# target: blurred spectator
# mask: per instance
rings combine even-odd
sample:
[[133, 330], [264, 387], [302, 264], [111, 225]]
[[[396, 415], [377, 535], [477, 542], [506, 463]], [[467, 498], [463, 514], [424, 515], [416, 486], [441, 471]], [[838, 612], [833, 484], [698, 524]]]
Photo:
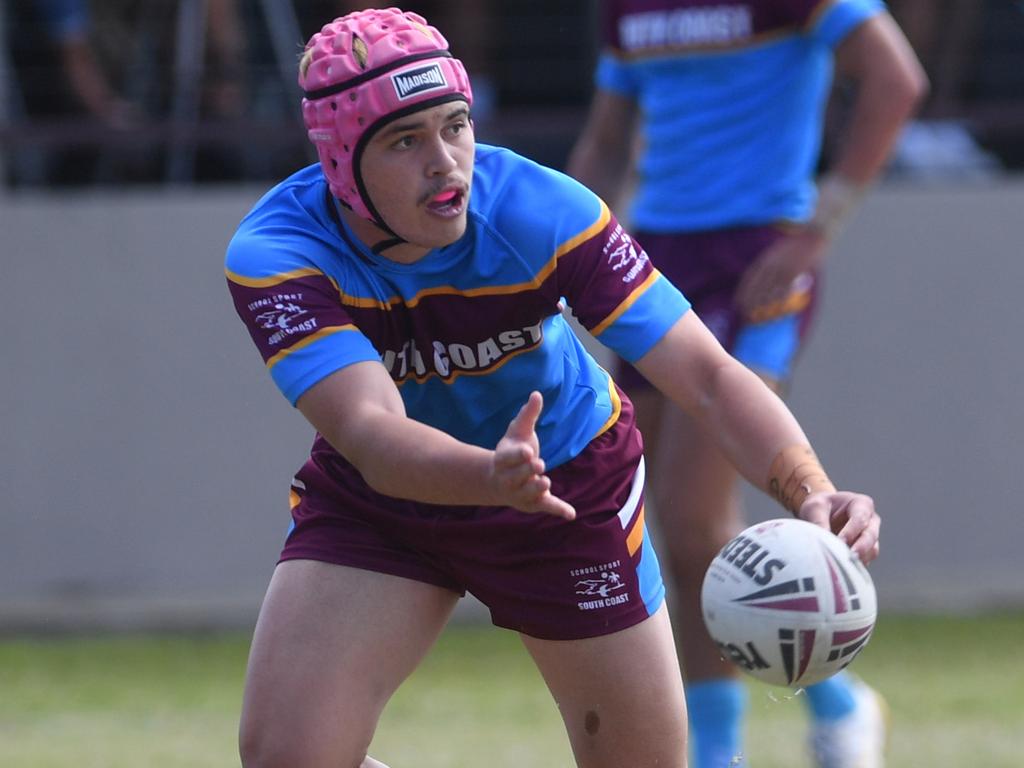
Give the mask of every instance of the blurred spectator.
[[890, 168], [894, 172], [919, 178], [954, 177], [958, 179], [988, 177], [1000, 171], [1000, 161], [979, 143], [967, 117], [970, 112], [966, 99], [973, 61], [980, 52], [980, 23], [986, 4], [977, 0], [892, 0], [889, 4], [893, 13], [919, 57], [932, 85], [931, 92], [918, 117], [906, 125], [893, 153]]
[[[200, 71], [194, 74], [199, 90], [198, 108], [194, 114], [175, 116], [190, 118], [197, 128], [201, 122], [213, 123], [235, 121], [243, 118], [247, 107], [245, 81], [247, 42], [246, 28], [238, 0], [205, 0], [205, 49], [201, 52]], [[245, 157], [238, 141], [228, 141], [200, 147], [196, 154], [192, 176], [198, 180], [225, 180], [245, 177]]]
[[891, 0], [889, 4], [894, 17], [905, 31], [906, 36], [917, 53], [932, 84], [931, 93], [921, 112], [921, 117], [948, 117], [957, 112], [962, 105], [963, 85], [977, 38], [979, 12], [982, 4], [975, 0]]
[[[72, 121], [90, 120], [99, 126], [122, 131], [134, 124], [137, 118], [137, 109], [118, 94], [95, 54], [91, 37], [91, 18], [85, 0], [20, 0], [7, 4], [6, 39], [14, 76], [11, 96], [15, 115], [30, 121]], [[42, 154], [35, 169], [20, 168], [19, 181], [60, 185], [88, 183], [94, 179], [99, 153], [98, 147], [76, 142]]]
[[240, 117], [244, 108], [244, 98], [243, 77], [245, 65], [246, 45], [245, 29], [237, 0], [206, 0], [208, 41], [204, 85], [204, 105], [209, 114], [219, 117]]
[[154, 121], [138, 140], [131, 162], [127, 162], [128, 148], [121, 148], [119, 181], [180, 182], [236, 179], [244, 175], [244, 163], [240, 141], [222, 138], [237, 135], [237, 128], [230, 124], [245, 119], [248, 110], [247, 55], [249, 33], [242, 9], [243, 0], [107, 0], [94, 4], [98, 43], [106, 60], [126, 75], [125, 87], [141, 101]]
[[[62, 183], [49, 170], [84, 183], [105, 184], [226, 181], [274, 178], [311, 159], [293, 104], [298, 48], [324, 21], [370, 4], [387, 5], [383, 0], [288, 0], [20, 0], [2, 3], [9, 19], [6, 29], [19, 66], [10, 92], [16, 101], [32, 99], [32, 104], [15, 103], [4, 126], [13, 180], [20, 184]], [[477, 137], [505, 144], [556, 167], [562, 167], [589, 93], [591, 39], [580, 31], [580, 22], [593, 14], [587, 0], [548, 4], [535, 0], [502, 5], [488, 0], [410, 0], [410, 9], [442, 20], [453, 51], [467, 64], [474, 88]], [[84, 44], [85, 66], [94, 69], [94, 78], [65, 76], [57, 48], [64, 30]], [[128, 103], [131, 131], [111, 139], [108, 129], [118, 124], [116, 105]], [[72, 96], [72, 83], [101, 83], [85, 92], [107, 94], [97, 98]], [[109, 98], [114, 109], [97, 108], [98, 118], [88, 105], [101, 105]], [[244, 130], [249, 141], [237, 142], [238, 130]]]

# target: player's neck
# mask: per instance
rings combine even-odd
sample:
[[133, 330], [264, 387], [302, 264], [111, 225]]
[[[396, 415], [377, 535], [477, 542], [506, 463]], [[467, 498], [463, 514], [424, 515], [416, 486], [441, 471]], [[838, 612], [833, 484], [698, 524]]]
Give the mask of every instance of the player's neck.
[[368, 249], [386, 259], [403, 264], [411, 264], [422, 259], [432, 248], [408, 242], [398, 238], [392, 233], [348, 210], [343, 209], [339, 212], [352, 232]]

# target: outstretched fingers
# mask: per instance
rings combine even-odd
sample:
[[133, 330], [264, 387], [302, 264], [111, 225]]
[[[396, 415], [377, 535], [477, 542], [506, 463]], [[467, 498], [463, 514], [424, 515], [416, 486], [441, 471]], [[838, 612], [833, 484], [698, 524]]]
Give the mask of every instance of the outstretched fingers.
[[544, 462], [536, 453], [532, 446], [527, 443], [517, 442], [506, 442], [498, 447], [495, 452], [495, 464], [498, 469], [502, 470], [509, 482], [516, 484], [523, 482], [532, 474], [543, 474], [545, 467]]
[[526, 511], [544, 513], [572, 521], [576, 515], [574, 507], [550, 492], [551, 481], [545, 474], [529, 480], [531, 486], [528, 493], [535, 492]]
[[540, 456], [539, 441], [535, 430], [536, 424], [543, 407], [543, 398], [539, 392], [534, 391], [510, 423], [505, 435], [496, 448], [494, 458], [494, 472], [499, 492], [505, 504], [526, 512], [550, 514], [567, 519], [573, 519], [576, 515], [573, 507], [550, 492], [551, 484], [550, 478], [544, 474], [546, 465]]

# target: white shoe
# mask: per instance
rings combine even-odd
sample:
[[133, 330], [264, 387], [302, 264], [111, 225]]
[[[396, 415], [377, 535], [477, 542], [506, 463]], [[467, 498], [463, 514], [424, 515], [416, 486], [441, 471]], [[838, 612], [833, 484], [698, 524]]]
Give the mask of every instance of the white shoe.
[[884, 749], [887, 728], [888, 708], [881, 696], [871, 688], [858, 680], [852, 681], [855, 704], [854, 712], [838, 720], [815, 722], [811, 735], [811, 747], [815, 768], [884, 768]]

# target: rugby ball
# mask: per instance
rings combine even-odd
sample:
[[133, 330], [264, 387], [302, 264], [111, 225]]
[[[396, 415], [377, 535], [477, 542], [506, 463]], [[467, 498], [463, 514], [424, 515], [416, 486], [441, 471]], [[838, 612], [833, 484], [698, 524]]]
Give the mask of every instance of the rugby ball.
[[877, 618], [876, 592], [870, 574], [848, 546], [829, 531], [808, 522], [789, 518], [771, 520], [749, 527], [723, 547], [710, 564], [703, 581], [701, 597], [702, 611], [707, 630], [726, 658], [751, 675], [769, 684], [798, 688], [824, 680], [849, 665], [868, 642]]

